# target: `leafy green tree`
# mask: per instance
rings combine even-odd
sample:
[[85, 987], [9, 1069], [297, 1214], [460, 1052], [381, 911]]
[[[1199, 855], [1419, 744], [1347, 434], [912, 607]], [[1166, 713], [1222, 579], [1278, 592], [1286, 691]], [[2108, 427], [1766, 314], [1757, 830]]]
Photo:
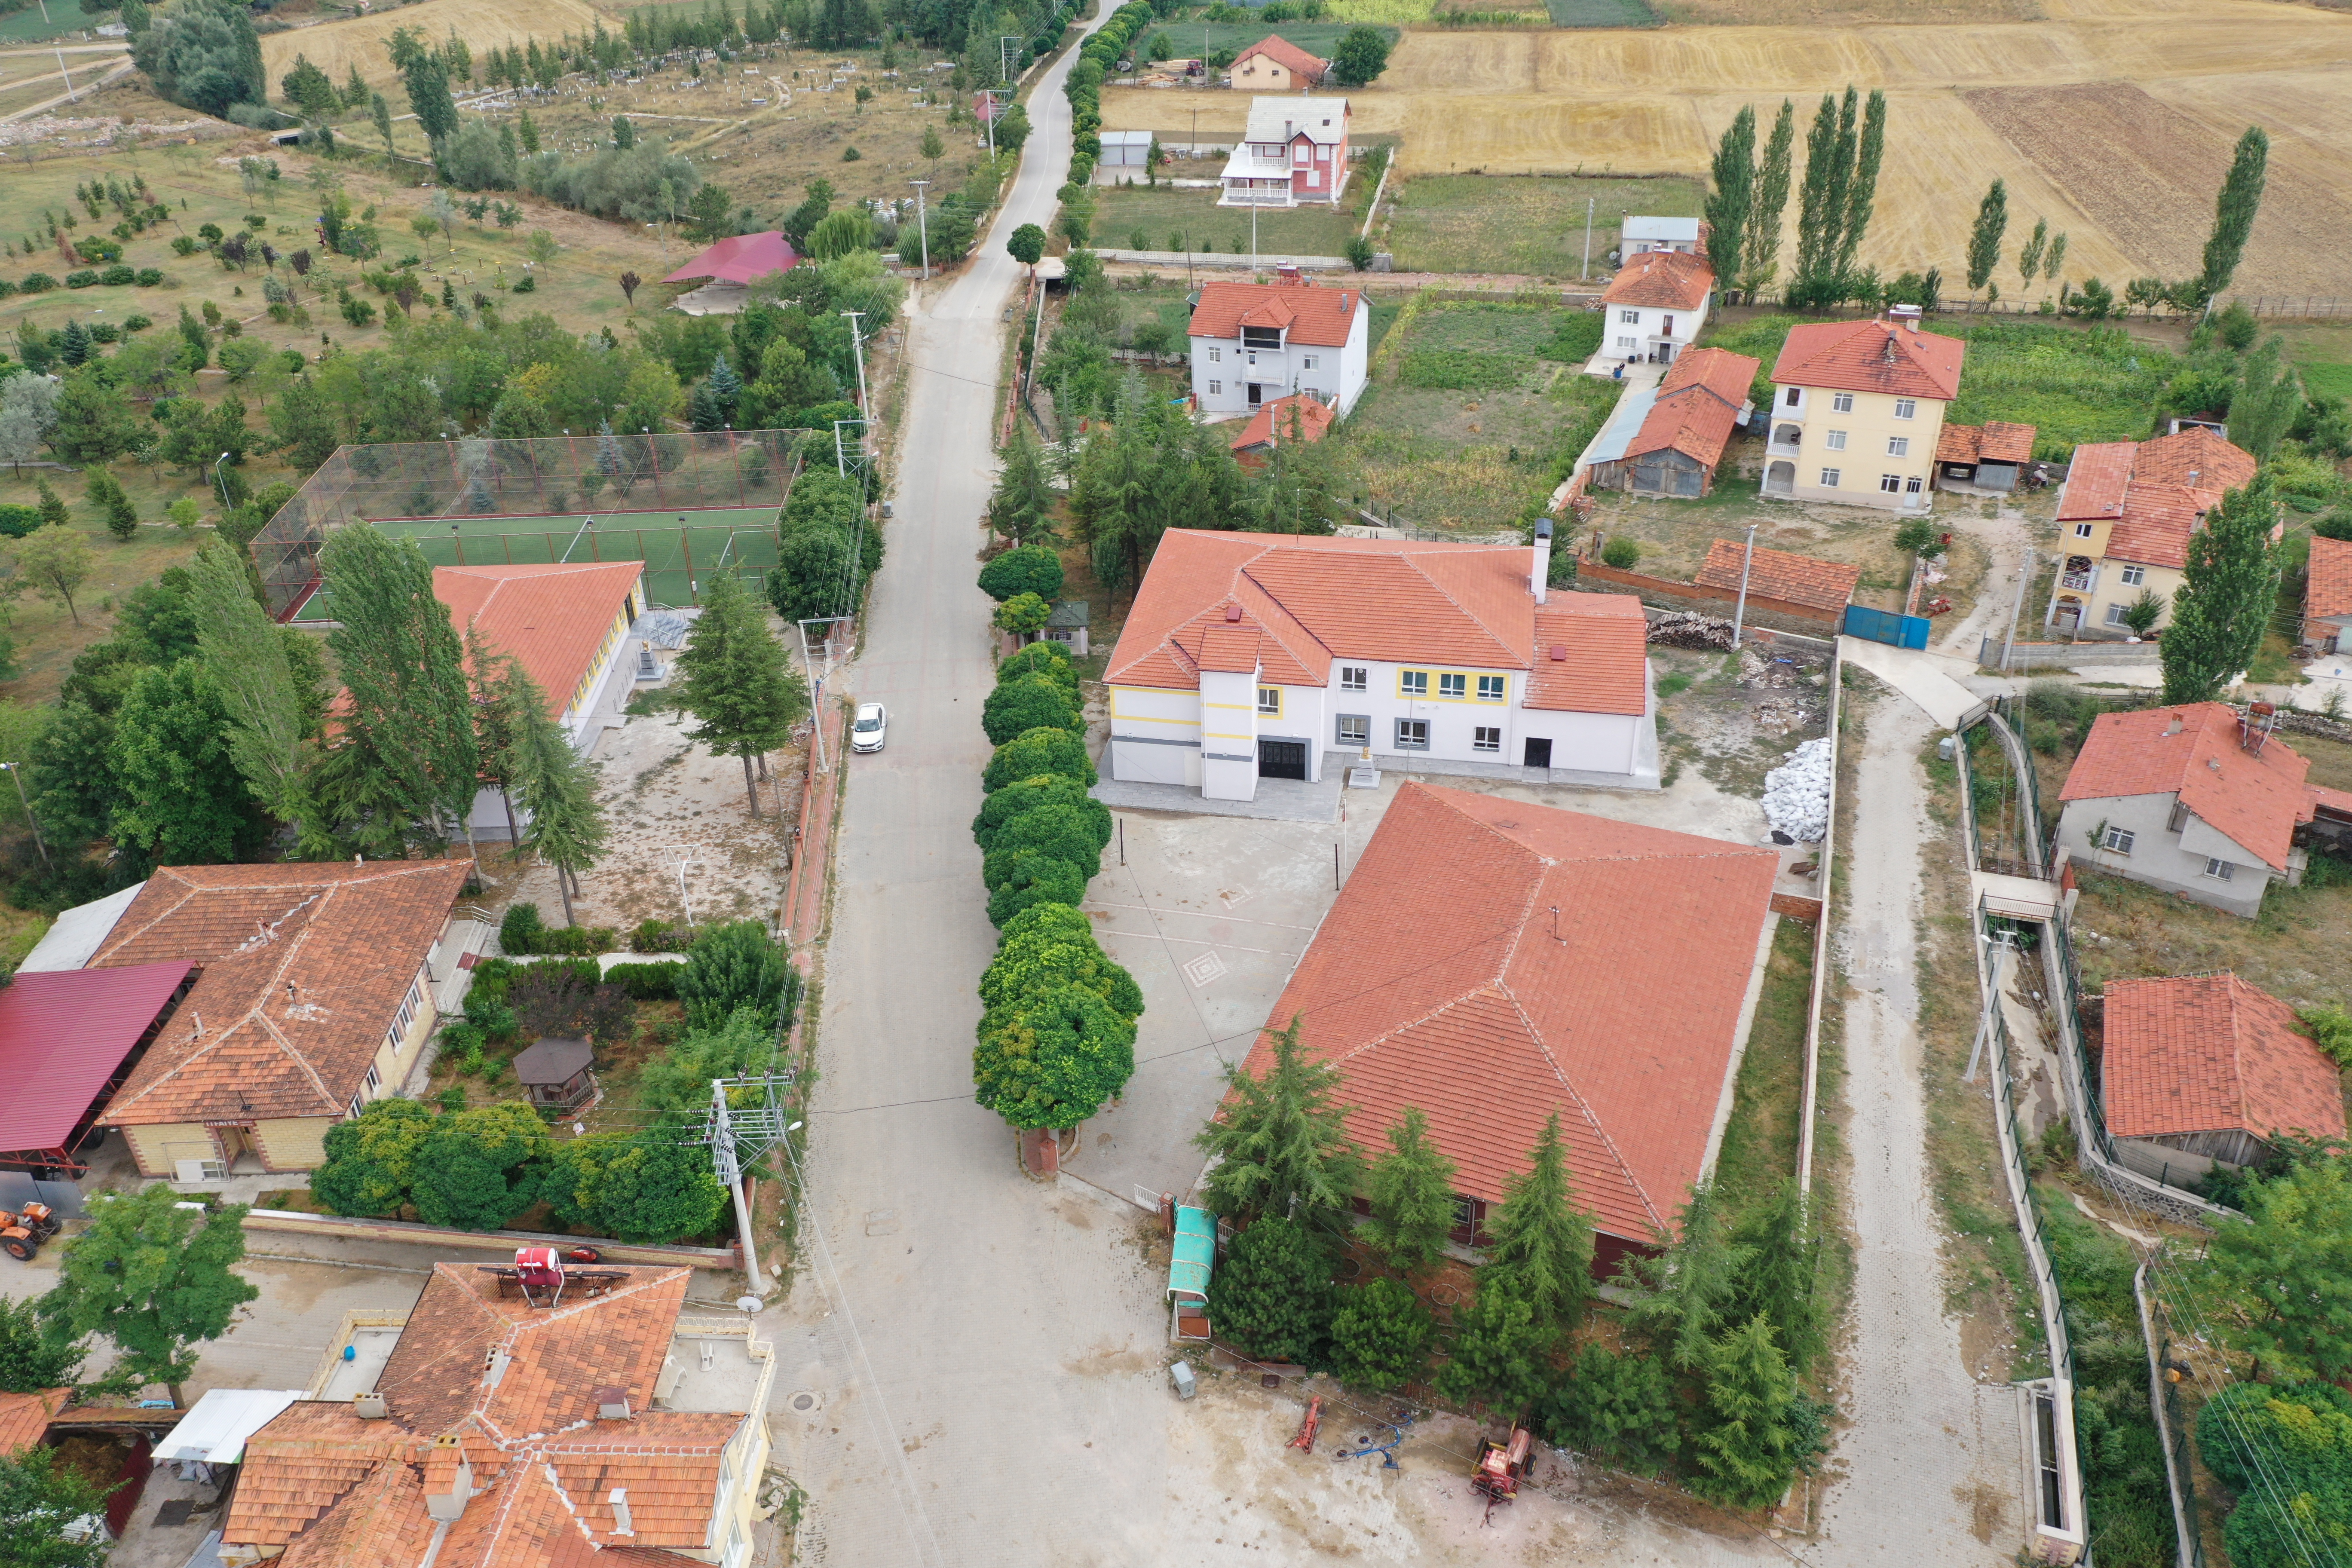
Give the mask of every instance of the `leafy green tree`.
[[1083, 735], [1087, 721], [1063, 687], [1050, 677], [1038, 675], [1001, 681], [982, 704], [982, 726], [992, 744], [1002, 745], [1028, 731], [1044, 727], [1064, 728]]
[[1342, 87], [1367, 87], [1386, 70], [1391, 47], [1386, 34], [1373, 26], [1356, 26], [1342, 36], [1335, 50], [1333, 59], [1333, 75], [1336, 82]]
[[1062, 686], [1074, 701], [1078, 700], [1080, 682], [1067, 646], [1057, 642], [1042, 640], [1025, 646], [1002, 659], [997, 668], [999, 681], [1039, 675], [1048, 677]]
[[1019, 225], [1007, 239], [1007, 252], [1024, 266], [1034, 268], [1044, 255], [1047, 237], [1044, 229], [1034, 223]]
[[1792, 101], [1784, 100], [1757, 165], [1737, 285], [1745, 300], [1753, 303], [1776, 276], [1785, 212], [1791, 181], [1794, 128]]
[[233, 103], [267, 101], [267, 80], [259, 43], [249, 9], [236, 0], [182, 0], [177, 4], [154, 10], [147, 26], [135, 32], [131, 58], [162, 97], [217, 118], [225, 118]]
[[1454, 1188], [1456, 1164], [1429, 1138], [1426, 1114], [1416, 1107], [1407, 1107], [1389, 1131], [1390, 1146], [1370, 1166], [1369, 1179], [1370, 1216], [1359, 1224], [1358, 1234], [1405, 1275], [1417, 1276], [1436, 1266], [1456, 1221]]
[[1208, 1297], [1209, 1314], [1220, 1338], [1263, 1362], [1324, 1366], [1334, 1303], [1330, 1258], [1320, 1241], [1304, 1226], [1271, 1214], [1247, 1226], [1236, 1236], [1211, 1277]]
[[288, 654], [286, 637], [254, 598], [244, 562], [224, 541], [204, 541], [189, 568], [189, 598], [203, 668], [224, 717], [228, 757], [254, 799], [279, 821], [295, 822], [301, 815], [306, 706], [317, 688], [297, 672]]
[[1076, 905], [1083, 900], [1088, 878], [1078, 865], [1035, 849], [1001, 851], [984, 863], [990, 894], [988, 912], [991, 922], [1001, 927], [1021, 913], [1039, 905]]
[[983, 789], [992, 792], [1013, 783], [1046, 774], [1073, 778], [1090, 790], [1097, 781], [1097, 774], [1081, 737], [1067, 729], [1057, 727], [1031, 730], [998, 746], [983, 776]]
[[1540, 1398], [1550, 1380], [1548, 1358], [1560, 1333], [1546, 1321], [1537, 1303], [1523, 1294], [1515, 1277], [1496, 1275], [1490, 1268], [1481, 1270], [1473, 1301], [1457, 1314], [1457, 1330], [1449, 1361], [1439, 1372], [1434, 1384], [1442, 1397], [1457, 1402], [1482, 1401], [1498, 1409], [1515, 1412], [1528, 1410]]
[[1099, 835], [1103, 813], [1092, 812], [1075, 805], [1040, 805], [1034, 809], [1013, 816], [998, 831], [994, 847], [983, 859], [983, 882], [993, 889], [1000, 880], [997, 871], [1004, 858], [1034, 851], [1065, 862], [1078, 871], [1082, 884], [1100, 873], [1099, 856], [1105, 841]]
[[325, 1162], [310, 1174], [310, 1191], [331, 1213], [357, 1217], [395, 1217], [410, 1203], [420, 1152], [436, 1120], [433, 1112], [420, 1102], [394, 1096], [368, 1101], [358, 1117], [337, 1121], [324, 1133]]
[[1705, 215], [1708, 226], [1707, 252], [1710, 265], [1722, 287], [1733, 287], [1744, 255], [1745, 237], [1755, 194], [1755, 114], [1752, 106], [1742, 105], [1722, 135], [1711, 163], [1711, 187], [1706, 199]]
[[797, 992], [782, 945], [770, 936], [763, 922], [752, 919], [710, 927], [695, 939], [687, 963], [680, 966], [676, 987], [690, 1029], [719, 1030], [740, 1010], [748, 1010], [771, 1032]]
[[1998, 265], [2008, 218], [2006, 184], [1997, 176], [1991, 183], [1981, 202], [1968, 247], [1966, 274], [1973, 302], [1975, 294], [1986, 287]]
[[329, 403], [308, 374], [290, 382], [268, 410], [268, 420], [283, 458], [298, 471], [307, 473], [324, 462], [340, 443], [340, 436]]
[[1074, 1128], [1121, 1092], [1134, 1068], [1135, 1025], [1090, 987], [1070, 984], [1030, 992], [982, 1016], [972, 1061], [976, 1100], [1020, 1130]]
[[[1056, 537], [1052, 516], [1060, 498], [1047, 470], [1043, 452], [1025, 423], [1016, 426], [1013, 439], [1004, 451], [1004, 464], [989, 501], [988, 516], [993, 530], [1024, 548]], [[1061, 591], [1057, 585], [1050, 595], [1032, 583], [1028, 588], [1050, 599]], [[995, 595], [983, 578], [982, 586]]]
[[980, 982], [980, 999], [985, 1010], [1007, 1009], [1025, 997], [1067, 985], [1095, 992], [1123, 1017], [1134, 1019], [1145, 1010], [1141, 993], [1129, 973], [1102, 952], [1088, 918], [1072, 904], [1050, 903], [1026, 909], [1003, 923], [1002, 944]]
[[1349, 1385], [1381, 1393], [1413, 1380], [1424, 1367], [1436, 1333], [1433, 1320], [1408, 1286], [1392, 1279], [1378, 1279], [1342, 1291], [1329, 1330], [1331, 1370]]
[[2236, 145], [2231, 168], [2218, 194], [2214, 223], [2205, 245], [2197, 290], [2201, 302], [2209, 303], [2231, 285], [2257, 214], [2265, 186], [2269, 138], [2260, 126], [2250, 126]]
[[1681, 1445], [1679, 1416], [1673, 1384], [1664, 1364], [1650, 1356], [1616, 1352], [1599, 1343], [1587, 1343], [1578, 1357], [1570, 1376], [1558, 1383], [1538, 1407], [1538, 1427], [1550, 1441], [1628, 1470], [1654, 1473], [1671, 1463]]
[[2278, 1176], [2248, 1184], [2243, 1199], [2244, 1221], [2223, 1224], [2209, 1242], [2207, 1267], [2196, 1278], [2209, 1315], [2231, 1350], [2253, 1358], [2255, 1377], [2336, 1380], [2352, 1374], [2352, 1173], [2339, 1158], [2296, 1163]]
[[411, 1199], [425, 1224], [480, 1231], [497, 1230], [538, 1201], [542, 1163], [553, 1142], [546, 1126], [532, 1108], [515, 1101], [451, 1112], [436, 1119], [417, 1149]]
[[1567, 1169], [1559, 1113], [1556, 1110], [1548, 1119], [1530, 1156], [1530, 1169], [1506, 1180], [1503, 1205], [1484, 1234], [1489, 1259], [1481, 1273], [1486, 1279], [1508, 1279], [1515, 1293], [1533, 1306], [1542, 1325], [1556, 1331], [1572, 1328], [1591, 1293], [1592, 1226], [1590, 1215], [1577, 1206]]
[[596, 794], [598, 766], [575, 748], [561, 723], [550, 715], [543, 693], [517, 660], [499, 683], [504, 705], [499, 716], [511, 720], [512, 734], [503, 763], [509, 787], [520, 796], [527, 819], [517, 840], [518, 849], [530, 849], [557, 871], [567, 925], [577, 924], [571, 900], [579, 889], [579, 872], [593, 865], [603, 851], [608, 830], [604, 809]]
[[809, 234], [806, 244], [806, 254], [819, 262], [832, 260], [856, 251], [876, 248], [876, 240], [872, 220], [863, 208], [845, 208], [827, 215]]
[[1751, 1253], [1730, 1244], [1719, 1197], [1709, 1181], [1695, 1184], [1679, 1217], [1674, 1243], [1656, 1258], [1630, 1253], [1622, 1266], [1619, 1282], [1633, 1298], [1626, 1321], [1663, 1360], [1683, 1371], [1693, 1371], [1704, 1364], [1710, 1343], [1738, 1289], [1739, 1277], [1754, 1262]]
[[626, 1242], [666, 1244], [711, 1234], [730, 1199], [707, 1147], [684, 1145], [665, 1135], [603, 1135], [572, 1139], [555, 1144], [550, 1152], [541, 1189], [559, 1221]]
[[2352, 1545], [2352, 1495], [2344, 1484], [2352, 1472], [2352, 1397], [2330, 1384], [2231, 1383], [2203, 1405], [2195, 1430], [2201, 1458], [2237, 1499], [2222, 1531], [2230, 1561], [2239, 1568], [2302, 1568], [2315, 1562], [2335, 1564]]
[[992, 618], [992, 623], [999, 629], [1016, 636], [1030, 636], [1041, 631], [1050, 616], [1052, 606], [1034, 592], [1025, 592], [1014, 595], [1000, 605]]
[[16, 543], [15, 563], [19, 583], [37, 596], [67, 607], [75, 625], [79, 625], [75, 595], [95, 566], [95, 555], [86, 537], [65, 526], [51, 523], [26, 535]]
[[2182, 586], [2175, 595], [2172, 623], [2159, 645], [2166, 704], [2212, 701], [2250, 666], [2261, 645], [2274, 604], [2281, 569], [2270, 535], [2277, 519], [2274, 478], [2266, 468], [2245, 487], [2228, 492], [2190, 540]]
[[1016, 782], [986, 796], [981, 813], [973, 819], [972, 829], [975, 839], [984, 855], [995, 847], [998, 835], [1013, 819], [1033, 809], [1047, 805], [1067, 806], [1082, 812], [1087, 818], [1099, 852], [1114, 830], [1107, 805], [1092, 799], [1076, 781], [1053, 775], [1042, 775]]
[[86, 1352], [79, 1342], [60, 1342], [48, 1336], [39, 1321], [34, 1300], [27, 1299], [0, 1300], [0, 1394], [32, 1394], [73, 1384]]
[[808, 693], [752, 600], [731, 573], [711, 578], [702, 610], [677, 662], [682, 674], [680, 701], [698, 721], [688, 736], [722, 754], [736, 754], [742, 763], [751, 816], [761, 815], [752, 760], [782, 744], [793, 724], [808, 711]]
[[2046, 219], [2036, 218], [2035, 226], [2019, 251], [2018, 265], [2023, 283], [2029, 288], [2036, 277], [2049, 245], [2048, 225]]
[[0, 1458], [0, 1563], [8, 1568], [102, 1568], [112, 1544], [100, 1535], [71, 1542], [66, 1537], [67, 1528], [78, 1520], [103, 1510], [110, 1489], [99, 1488], [79, 1470], [61, 1464], [59, 1450], [35, 1444]]
[[1804, 1420], [1803, 1399], [1768, 1321], [1759, 1314], [1711, 1341], [1705, 1365], [1701, 1415], [1692, 1454], [1698, 1469], [1687, 1482], [1695, 1493], [1731, 1508], [1763, 1509], [1778, 1501], [1800, 1469], [1810, 1469], [1819, 1451], [1809, 1452], [1805, 1434], [1816, 1425]]
[[1044, 545], [1028, 545], [1010, 550], [992, 559], [980, 571], [979, 586], [1000, 603], [1024, 593], [1034, 594], [1046, 601], [1057, 600], [1064, 589], [1065, 574], [1058, 554]]
[[2260, 458], [2270, 458], [2303, 413], [2305, 401], [2293, 364], [2286, 358], [2284, 339], [2274, 333], [2239, 365], [2239, 384], [2229, 401], [2231, 440]]
[[242, 1226], [247, 1205], [226, 1205], [204, 1212], [178, 1207], [182, 1194], [159, 1182], [133, 1193], [101, 1193], [90, 1199], [84, 1232], [63, 1244], [57, 1284], [37, 1305], [51, 1337], [72, 1342], [97, 1331], [112, 1340], [121, 1352], [121, 1370], [142, 1384], [162, 1384], [169, 1389], [175, 1405], [184, 1405], [183, 1384], [196, 1368], [195, 1344], [217, 1339], [229, 1329], [237, 1308], [260, 1293], [233, 1270], [247, 1250]]
[[1265, 1031], [1272, 1055], [1263, 1077], [1251, 1077], [1245, 1061], [1227, 1070], [1228, 1100], [1192, 1142], [1218, 1163], [1203, 1182], [1203, 1202], [1214, 1213], [1235, 1219], [1269, 1214], [1307, 1223], [1334, 1223], [1348, 1211], [1362, 1181], [1362, 1152], [1346, 1130], [1347, 1107], [1337, 1099], [1344, 1078], [1336, 1063], [1311, 1058], [1301, 1040], [1302, 1019], [1295, 1016], [1286, 1029]]
[[148, 668], [138, 672], [117, 718], [110, 763], [123, 796], [110, 824], [117, 848], [141, 866], [233, 863], [252, 848], [259, 835], [253, 802], [230, 755], [227, 717], [198, 659], [182, 659], [168, 668]]
[[698, 1118], [711, 1106], [711, 1080], [740, 1077], [768, 1069], [776, 1049], [775, 1025], [754, 1006], [744, 1006], [727, 1017], [718, 1029], [690, 1029], [670, 1048], [646, 1062], [640, 1075], [639, 1100], [647, 1112], [665, 1118]]

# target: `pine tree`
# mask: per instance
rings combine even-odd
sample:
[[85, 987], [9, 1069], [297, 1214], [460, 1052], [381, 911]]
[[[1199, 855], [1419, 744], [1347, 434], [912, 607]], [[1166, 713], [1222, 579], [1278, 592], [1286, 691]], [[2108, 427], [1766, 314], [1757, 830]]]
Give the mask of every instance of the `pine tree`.
[[1559, 1331], [1573, 1327], [1592, 1290], [1591, 1269], [1594, 1246], [1591, 1216], [1577, 1207], [1567, 1165], [1558, 1110], [1549, 1117], [1530, 1155], [1530, 1169], [1506, 1180], [1502, 1207], [1485, 1233], [1488, 1259], [1482, 1274], [1510, 1279], [1516, 1290], [1533, 1306], [1541, 1321]]
[[1204, 1205], [1215, 1213], [1236, 1220], [1270, 1215], [1304, 1223], [1328, 1221], [1346, 1212], [1360, 1184], [1363, 1152], [1346, 1131], [1347, 1107], [1336, 1099], [1342, 1076], [1335, 1064], [1309, 1058], [1300, 1038], [1302, 1019], [1294, 1018], [1286, 1029], [1266, 1032], [1273, 1058], [1262, 1078], [1251, 1078], [1244, 1062], [1225, 1074], [1233, 1097], [1192, 1141], [1217, 1163], [1202, 1183]]
[[1449, 1361], [1434, 1382], [1440, 1395], [1454, 1401], [1485, 1400], [1497, 1409], [1516, 1413], [1528, 1410], [1541, 1395], [1549, 1378], [1548, 1359], [1562, 1332], [1527, 1295], [1519, 1277], [1496, 1272], [1492, 1264], [1479, 1270], [1474, 1300], [1459, 1311]]
[[1426, 1113], [1408, 1106], [1389, 1131], [1390, 1148], [1372, 1163], [1369, 1177], [1370, 1217], [1360, 1224], [1358, 1233], [1395, 1268], [1410, 1276], [1425, 1271], [1439, 1260], [1456, 1219], [1454, 1184], [1456, 1164], [1429, 1139]]
[[518, 838], [518, 848], [530, 848], [556, 870], [567, 924], [577, 924], [571, 900], [579, 888], [579, 872], [595, 862], [608, 836], [604, 812], [595, 794], [597, 766], [577, 752], [560, 723], [549, 714], [543, 692], [517, 661], [512, 663], [504, 683], [518, 728], [511, 749], [511, 790], [520, 794], [528, 820]]
[[1793, 102], [1784, 99], [1763, 152], [1757, 163], [1738, 280], [1743, 299], [1752, 303], [1772, 281], [1777, 273], [1784, 216], [1791, 180], [1794, 135]]
[[2203, 252], [2202, 268], [2197, 284], [2199, 294], [2207, 306], [2231, 282], [2256, 216], [2266, 183], [2268, 136], [2260, 126], [2249, 127], [2236, 145], [2232, 164], [2218, 194], [2215, 219]]
[[1996, 176], [1983, 199], [1971, 235], [1967, 254], [1967, 278], [1973, 305], [1975, 294], [1986, 286], [1998, 265], [2008, 217], [2005, 183]]
[[[1884, 93], [1874, 89], [1866, 101], [1853, 169], [1847, 190], [1843, 230], [1841, 237], [1836, 269], [1841, 278], [1852, 272], [1873, 216], [1875, 188], [1884, 152], [1886, 104]], [[1853, 90], [1849, 88], [1847, 102], [1852, 102]]]
[[1744, 251], [1745, 237], [1755, 194], [1755, 114], [1751, 106], [1742, 105], [1721, 138], [1711, 165], [1712, 188], [1706, 201], [1705, 215], [1708, 226], [1708, 258], [1721, 289], [1734, 289]]
[[751, 596], [733, 574], [721, 572], [705, 589], [703, 608], [677, 662], [684, 678], [680, 691], [682, 704], [698, 721], [688, 738], [741, 759], [751, 815], [761, 815], [752, 760], [782, 744], [793, 724], [808, 711], [808, 693]]
[[421, 50], [411, 58], [403, 71], [404, 82], [412, 109], [429, 143], [436, 144], [458, 130], [458, 116], [451, 96], [448, 72], [438, 54], [430, 50]]
[[37, 481], [37, 507], [45, 527], [63, 527], [69, 521], [69, 512], [66, 504], [55, 492], [45, 479]]
[[[536, 156], [541, 148], [538, 131], [526, 108], [519, 113], [516, 127], [523, 153], [530, 156]], [[536, 52], [535, 39], [531, 45], [534, 56]]]
[[1725, 1316], [1737, 1322], [1760, 1315], [1769, 1321], [1792, 1371], [1801, 1377], [1826, 1348], [1815, 1294], [1822, 1240], [1812, 1205], [1792, 1178], [1784, 1182], [1771, 1202], [1752, 1210], [1732, 1227], [1728, 1248], [1738, 1260]]
[[1791, 1421], [1801, 1395], [1769, 1322], [1760, 1314], [1709, 1343], [1705, 1364], [1704, 1424], [1696, 1437], [1696, 1455], [1700, 1473], [1690, 1478], [1691, 1490], [1732, 1508], [1761, 1509], [1778, 1500], [1806, 1458]]
[[1622, 1280], [1639, 1298], [1628, 1315], [1629, 1325], [1645, 1336], [1661, 1359], [1684, 1371], [1695, 1370], [1704, 1363], [1710, 1342], [1752, 1257], [1729, 1244], [1719, 1201], [1710, 1182], [1696, 1184], [1680, 1216], [1675, 1244], [1656, 1257], [1628, 1256]]
[[2228, 492], [2190, 540], [2183, 584], [2174, 597], [2172, 622], [2159, 643], [2166, 704], [2212, 701], [2248, 668], [2259, 648], [2274, 605], [2281, 568], [2270, 537], [2278, 519], [2273, 478], [2266, 468], [2244, 488]]
[[104, 468], [94, 467], [88, 470], [85, 481], [85, 493], [91, 504], [100, 510], [105, 528], [118, 540], [126, 542], [135, 536], [138, 527], [137, 512], [120, 481]]
[[1003, 466], [990, 500], [988, 515], [992, 528], [1020, 546], [1056, 538], [1052, 514], [1059, 500], [1041, 448], [1026, 422], [1018, 422], [1012, 445], [1006, 448]]

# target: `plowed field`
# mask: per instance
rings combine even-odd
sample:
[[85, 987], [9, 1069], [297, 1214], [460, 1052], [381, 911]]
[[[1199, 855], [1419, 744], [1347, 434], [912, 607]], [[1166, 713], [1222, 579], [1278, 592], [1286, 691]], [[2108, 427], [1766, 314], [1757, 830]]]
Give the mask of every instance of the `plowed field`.
[[[2231, 145], [2248, 123], [2260, 121], [2272, 135], [2271, 192], [2234, 285], [2237, 293], [2352, 297], [2352, 14], [2260, 0], [2042, 0], [2042, 19], [1944, 23], [1931, 7], [1915, 26], [1866, 26], [1816, 8], [1783, 18], [1780, 0], [1702, 0], [1725, 16], [1804, 24], [1518, 32], [1408, 30], [1381, 82], [1353, 95], [1356, 131], [1401, 136], [1402, 174], [1704, 173], [1713, 141], [1743, 101], [1768, 119], [1784, 95], [1797, 100], [1801, 129], [1820, 94], [1852, 84], [1887, 91], [1891, 124], [1865, 260], [1888, 272], [1940, 266], [1948, 296], [1964, 291], [1964, 246], [1979, 198], [1996, 174], [2010, 185], [2011, 254], [2037, 217], [2070, 234], [2067, 278], [2180, 277], [2195, 267]], [[1104, 95], [1108, 126], [1185, 132], [1197, 108], [1202, 131], [1238, 131], [1248, 100], [1227, 92], [1113, 89]], [[1999, 276], [2007, 297], [2021, 292], [2012, 266]]]

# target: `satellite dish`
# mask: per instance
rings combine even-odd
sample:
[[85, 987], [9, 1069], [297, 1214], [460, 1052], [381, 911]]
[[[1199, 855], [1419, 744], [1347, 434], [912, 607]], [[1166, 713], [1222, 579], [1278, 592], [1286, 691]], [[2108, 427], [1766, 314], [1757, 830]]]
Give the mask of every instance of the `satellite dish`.
[[755, 1314], [760, 1309], [762, 1303], [759, 1296], [748, 1293], [737, 1299], [735, 1305], [738, 1310], [749, 1314]]

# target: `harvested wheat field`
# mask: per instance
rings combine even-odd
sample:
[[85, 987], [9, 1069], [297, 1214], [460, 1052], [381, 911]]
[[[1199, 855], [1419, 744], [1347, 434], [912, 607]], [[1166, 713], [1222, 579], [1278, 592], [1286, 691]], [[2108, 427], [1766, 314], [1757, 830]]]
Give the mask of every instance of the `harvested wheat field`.
[[341, 84], [355, 58], [365, 79], [380, 84], [394, 79], [384, 42], [397, 27], [419, 28], [428, 41], [439, 41], [454, 30], [478, 57], [490, 48], [522, 44], [533, 37], [550, 42], [567, 33], [584, 36], [600, 21], [612, 32], [618, 26], [584, 0], [422, 0], [421, 4], [389, 8], [369, 16], [305, 26], [267, 36], [261, 39], [265, 68], [273, 92], [299, 53]]
[[[2070, 234], [2066, 276], [2120, 285], [2136, 275], [2182, 276], [2194, 269], [2233, 140], [2257, 120], [2271, 134], [2270, 193], [2234, 284], [2237, 293], [2352, 298], [2352, 15], [2262, 0], [2048, 0], [2045, 19], [1926, 25], [1675, 26], [1649, 30], [1408, 31], [1381, 82], [1354, 95], [1356, 131], [1400, 135], [1402, 174], [1704, 174], [1714, 140], [1744, 101], [1767, 119], [1783, 95], [1798, 99], [1801, 131], [1820, 94], [1852, 84], [1887, 91], [1890, 131], [1865, 260], [1888, 273], [1940, 266], [1948, 297], [1964, 291], [1964, 247], [1979, 198], [1995, 174], [2009, 183], [2012, 250], [2037, 217]], [[1197, 105], [1202, 131], [1237, 131], [1248, 100], [1237, 93], [1116, 89], [1104, 94], [1107, 126], [1180, 132]], [[2012, 268], [1996, 276], [2011, 298], [2022, 292]]]

